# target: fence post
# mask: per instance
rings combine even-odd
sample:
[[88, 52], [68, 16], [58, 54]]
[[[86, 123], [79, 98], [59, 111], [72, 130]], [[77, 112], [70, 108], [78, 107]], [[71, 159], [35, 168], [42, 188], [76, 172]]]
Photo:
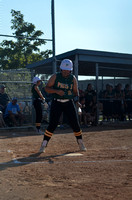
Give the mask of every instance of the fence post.
[[97, 107], [96, 120], [97, 125], [99, 122], [99, 104], [98, 91], [98, 82], [99, 70], [99, 66], [97, 62], [96, 65], [96, 95]]
[[[35, 111], [33, 105], [33, 96], [32, 98], [32, 109], [31, 113], [32, 117], [32, 125], [34, 125], [35, 119]], [[35, 74], [33, 70], [31, 70], [31, 89], [32, 87], [32, 81]]]
[[78, 80], [78, 55], [76, 53], [75, 57], [74, 68], [74, 73], [77, 80]]

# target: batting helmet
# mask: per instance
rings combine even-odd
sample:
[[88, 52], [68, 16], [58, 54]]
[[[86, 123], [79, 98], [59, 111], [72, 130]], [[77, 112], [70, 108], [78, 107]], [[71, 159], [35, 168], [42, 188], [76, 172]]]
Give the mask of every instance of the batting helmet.
[[34, 77], [33, 79], [33, 83], [36, 84], [38, 82], [36, 81], [40, 81], [42, 80], [38, 77]]
[[67, 70], [72, 71], [73, 69], [73, 65], [72, 61], [68, 59], [63, 59], [65, 60], [62, 60], [60, 67], [60, 69], [65, 70]]

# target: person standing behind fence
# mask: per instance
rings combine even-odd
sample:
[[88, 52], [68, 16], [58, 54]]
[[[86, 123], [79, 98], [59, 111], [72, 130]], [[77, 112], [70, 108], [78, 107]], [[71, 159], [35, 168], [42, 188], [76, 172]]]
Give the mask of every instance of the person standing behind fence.
[[120, 83], [116, 86], [115, 95], [115, 101], [114, 105], [116, 114], [118, 119], [120, 120], [118, 121], [124, 121], [125, 117], [124, 116], [124, 99], [125, 95], [123, 90], [122, 89], [122, 84]]
[[86, 149], [83, 143], [82, 138], [82, 131], [81, 131], [78, 119], [76, 109], [73, 100], [75, 96], [79, 101], [79, 97], [78, 86], [76, 78], [71, 74], [72, 68], [73, 70], [73, 65], [72, 61], [68, 59], [64, 59], [61, 63], [60, 67], [61, 71], [60, 73], [53, 74], [49, 80], [45, 88], [46, 92], [53, 94], [53, 100], [51, 105], [50, 116], [49, 126], [47, 128], [44, 135], [43, 141], [40, 148], [40, 153], [45, 152], [45, 149], [55, 130], [58, 124], [60, 117], [63, 111], [67, 117], [70, 125], [73, 130], [75, 136], [77, 140], [80, 150], [85, 151], [86, 151]]
[[96, 96], [96, 93], [93, 89], [92, 84], [89, 83], [87, 86], [87, 88], [85, 92], [85, 100], [86, 112], [90, 112], [88, 111], [91, 110], [91, 105], [93, 102], [93, 97]]
[[87, 113], [91, 113], [93, 105], [93, 100], [95, 95], [96, 97], [96, 93], [93, 89], [92, 86], [93, 85], [89, 83], [87, 86], [87, 88], [85, 92], [85, 112]]
[[107, 119], [108, 122], [111, 118], [113, 121], [114, 115], [114, 106], [115, 92], [113, 89], [113, 85], [111, 84], [107, 84], [107, 91], [106, 89], [104, 93], [105, 107], [106, 105], [105, 110], [105, 115]]
[[5, 85], [0, 85], [0, 111], [2, 111], [4, 113], [9, 102], [9, 98], [6, 92], [5, 91], [6, 88]]
[[124, 91], [125, 97], [125, 114], [128, 115], [128, 119], [130, 120], [132, 115], [132, 92], [129, 84], [126, 84], [125, 87]]
[[40, 130], [42, 118], [42, 105], [41, 105], [45, 99], [42, 94], [39, 88], [39, 86], [41, 83], [41, 81], [39, 77], [34, 77], [33, 80], [33, 84], [32, 88], [31, 92], [32, 90], [33, 99], [33, 103], [36, 113], [36, 129], [37, 133], [42, 134], [42, 131]]

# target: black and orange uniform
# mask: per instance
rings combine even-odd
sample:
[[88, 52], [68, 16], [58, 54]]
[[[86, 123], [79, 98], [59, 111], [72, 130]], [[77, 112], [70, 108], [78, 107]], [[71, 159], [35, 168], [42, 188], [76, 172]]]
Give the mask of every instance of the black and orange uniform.
[[73, 82], [74, 76], [71, 74], [66, 78], [63, 77], [61, 73], [57, 73], [56, 76], [55, 84], [54, 84], [53, 88], [57, 90], [63, 90], [65, 94], [62, 96], [57, 95], [59, 94], [53, 94], [53, 98], [51, 106], [50, 115], [49, 125], [46, 130], [44, 136], [44, 140], [45, 140], [49, 141], [53, 134], [53, 133], [57, 126], [62, 112], [66, 115], [69, 122], [69, 124], [73, 130], [74, 134], [75, 135], [77, 139], [82, 139], [82, 131], [81, 131], [78, 119], [78, 117], [75, 105], [73, 100], [74, 96], [73, 91]]
[[35, 89], [36, 84], [35, 83], [32, 87], [32, 91], [31, 89], [33, 97], [33, 104], [35, 109], [36, 115], [36, 127], [39, 131], [41, 125], [42, 117], [42, 104], [41, 106], [42, 101], [43, 100], [41, 100], [39, 95]]

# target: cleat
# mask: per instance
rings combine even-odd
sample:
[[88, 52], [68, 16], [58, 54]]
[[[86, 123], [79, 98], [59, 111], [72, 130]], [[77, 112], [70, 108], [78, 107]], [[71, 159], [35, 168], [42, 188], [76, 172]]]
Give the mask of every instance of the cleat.
[[45, 151], [45, 146], [43, 146], [41, 145], [39, 152], [42, 153], [46, 152]]
[[45, 151], [45, 149], [47, 145], [47, 141], [45, 140], [44, 140], [41, 145], [39, 152], [42, 153], [46, 152]]
[[78, 139], [77, 141], [80, 149], [82, 151], [87, 151], [87, 150], [83, 143], [82, 139]]

